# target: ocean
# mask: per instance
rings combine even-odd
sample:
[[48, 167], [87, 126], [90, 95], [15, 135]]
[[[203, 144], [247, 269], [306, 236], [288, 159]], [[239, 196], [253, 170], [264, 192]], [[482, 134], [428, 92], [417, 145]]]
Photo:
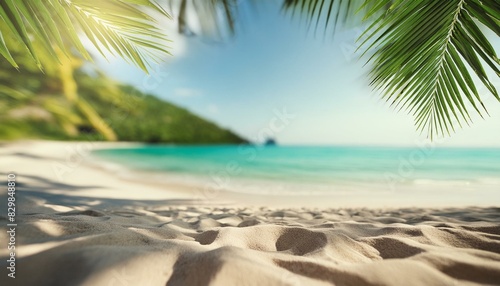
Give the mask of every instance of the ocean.
[[128, 170], [138, 171], [150, 180], [204, 185], [209, 188], [248, 193], [295, 195], [310, 195], [334, 192], [350, 192], [362, 190], [391, 192], [409, 190], [416, 191], [421, 190], [482, 191], [486, 189], [500, 192], [500, 149], [490, 148], [438, 148], [431, 145], [408, 148], [381, 147], [317, 146], [254, 146], [250, 145], [232, 146], [198, 146], [148, 145], [131, 148], [105, 149], [93, 151], [97, 157]]

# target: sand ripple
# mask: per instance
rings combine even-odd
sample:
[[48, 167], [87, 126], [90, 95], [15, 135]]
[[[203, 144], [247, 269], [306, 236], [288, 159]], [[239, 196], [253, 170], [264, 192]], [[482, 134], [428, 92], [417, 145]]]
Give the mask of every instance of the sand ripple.
[[[414, 209], [373, 210], [365, 209], [280, 209], [194, 206], [162, 207], [122, 208], [118, 209], [73, 211], [53, 214], [28, 214], [19, 216], [17, 283], [21, 285], [155, 285], [179, 286], [190, 285], [442, 285], [500, 285], [500, 208]], [[2, 262], [7, 254], [6, 250], [1, 250]], [[6, 279], [4, 275], [0, 280], [3, 286]]]

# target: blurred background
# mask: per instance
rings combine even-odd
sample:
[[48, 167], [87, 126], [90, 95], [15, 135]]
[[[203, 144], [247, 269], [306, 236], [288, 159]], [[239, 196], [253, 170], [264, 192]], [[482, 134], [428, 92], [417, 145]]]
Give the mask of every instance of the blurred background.
[[[399, 145], [412, 146], [425, 139], [427, 134], [416, 131], [413, 116], [392, 107], [369, 87], [368, 73], [371, 67], [356, 49], [358, 45], [356, 41], [368, 25], [353, 17], [339, 20], [337, 25], [312, 24], [295, 6], [302, 1], [221, 1], [216, 5], [203, 4], [199, 1], [159, 1], [159, 3], [173, 18], [157, 17], [160, 27], [170, 40], [164, 46], [172, 55], [162, 55], [159, 61], [151, 66], [149, 76], [141, 68], [105, 51], [106, 59], [88, 39], [82, 42], [94, 59], [94, 64], [84, 60], [76, 54], [57, 63], [41, 56], [44, 67], [41, 71], [21, 46], [4, 37], [20, 67], [16, 69], [4, 58], [0, 58], [0, 139], [5, 140], [36, 138], [64, 140], [109, 140], [188, 144], [233, 144], [249, 142], [261, 143], [271, 138], [284, 145]], [[493, 103], [497, 100], [479, 85], [490, 115], [483, 119], [478, 115], [472, 114], [474, 124], [470, 127], [466, 125], [450, 138], [440, 141], [443, 146], [500, 146], [500, 105]], [[289, 114], [291, 119], [269, 131], [276, 114]], [[489, 30], [484, 31], [495, 47], [500, 46], [500, 40]], [[499, 86], [498, 77], [492, 76], [494, 85]], [[6, 35], [6, 27], [2, 23], [1, 32]]]

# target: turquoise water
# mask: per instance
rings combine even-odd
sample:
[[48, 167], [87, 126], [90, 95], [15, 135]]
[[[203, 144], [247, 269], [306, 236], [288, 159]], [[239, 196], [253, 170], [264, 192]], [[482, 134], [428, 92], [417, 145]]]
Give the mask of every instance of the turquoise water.
[[409, 148], [365, 147], [271, 147], [245, 146], [145, 146], [134, 148], [106, 149], [94, 151], [99, 157], [126, 167], [154, 173], [157, 177], [177, 175], [184, 178], [198, 178], [228, 187], [230, 181], [234, 188], [241, 188], [252, 182], [286, 185], [344, 186], [375, 185], [392, 188], [411, 185], [416, 186], [447, 186], [472, 188], [476, 185], [487, 185], [500, 191], [500, 149], [435, 148], [428, 146]]

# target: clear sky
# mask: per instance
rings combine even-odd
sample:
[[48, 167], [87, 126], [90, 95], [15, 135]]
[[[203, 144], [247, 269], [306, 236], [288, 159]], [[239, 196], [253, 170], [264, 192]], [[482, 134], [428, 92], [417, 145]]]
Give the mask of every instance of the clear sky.
[[[238, 19], [239, 23], [236, 36], [223, 42], [210, 41], [194, 37], [188, 38], [177, 35], [173, 21], [165, 24], [172, 42], [172, 56], [159, 66], [150, 79], [141, 71], [117, 59], [112, 59], [108, 62], [99, 61], [99, 65], [112, 77], [123, 82], [127, 82], [211, 120], [251, 140], [258, 139], [275, 121], [277, 109], [294, 115], [285, 126], [275, 123], [274, 134], [280, 144], [322, 144], [391, 145], [414, 145], [426, 137], [415, 130], [412, 116], [393, 109], [368, 87], [367, 73], [370, 67], [363, 67], [365, 59], [359, 60], [359, 54], [354, 54], [355, 41], [363, 27], [346, 28], [337, 32], [334, 39], [317, 36], [307, 32], [304, 23], [280, 11], [280, 1], [271, 1], [266, 4], [258, 5], [255, 11], [243, 6]], [[445, 140], [444, 145], [463, 146], [500, 146], [500, 104], [492, 97], [486, 97], [485, 103], [489, 108], [490, 116], [484, 120], [475, 115], [474, 125], [460, 130], [450, 138]], [[493, 43], [498, 51], [500, 41], [496, 37]], [[494, 77], [496, 87], [500, 88], [499, 79]], [[487, 89], [481, 87], [480, 91], [485, 94]]]

